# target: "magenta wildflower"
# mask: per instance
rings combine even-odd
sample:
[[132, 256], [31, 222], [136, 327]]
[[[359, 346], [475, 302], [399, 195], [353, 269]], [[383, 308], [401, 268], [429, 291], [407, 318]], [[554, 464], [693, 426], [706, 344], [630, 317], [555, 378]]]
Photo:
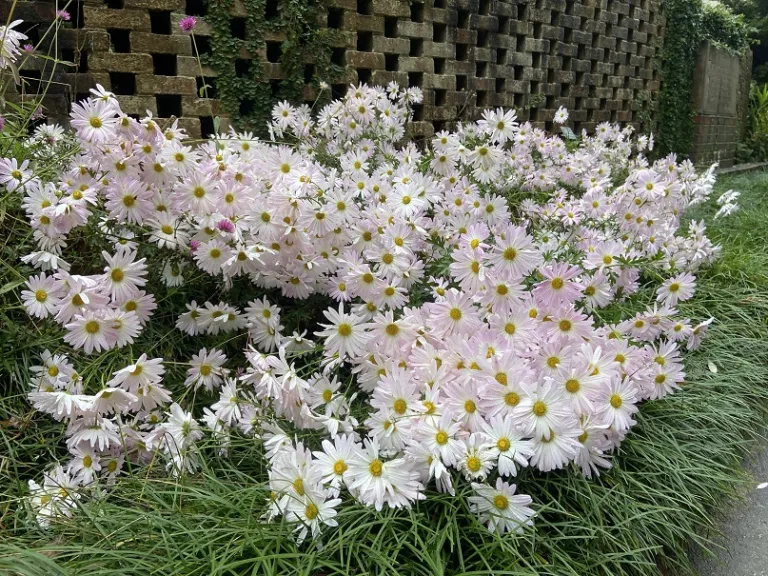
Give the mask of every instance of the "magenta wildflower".
[[200, 241], [196, 240], [190, 240], [190, 251], [194, 253], [200, 246]]
[[187, 16], [181, 19], [179, 23], [179, 27], [182, 31], [187, 32], [191, 32], [195, 28], [197, 24], [197, 19], [193, 16]]
[[26, 44], [23, 46], [23, 50], [28, 53], [33, 53], [35, 50], [34, 46], [31, 44]]
[[2, 116], [0, 116], [0, 131], [1, 133], [4, 129], [6, 122], [5, 118]]
[[230, 220], [226, 219], [222, 219], [216, 225], [218, 229], [224, 232], [231, 233], [235, 232], [235, 226]]
[[61, 19], [62, 20], [66, 21], [70, 21], [71, 17], [69, 12], [65, 10], [61, 9], [56, 11], [56, 17]]

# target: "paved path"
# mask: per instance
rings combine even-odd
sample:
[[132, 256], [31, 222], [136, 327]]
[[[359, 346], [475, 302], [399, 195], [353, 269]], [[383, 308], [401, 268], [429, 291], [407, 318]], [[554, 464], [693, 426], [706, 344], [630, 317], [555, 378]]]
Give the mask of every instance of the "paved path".
[[726, 550], [716, 550], [717, 556], [711, 559], [697, 552], [694, 558], [694, 563], [703, 576], [768, 576], [768, 489], [755, 489], [759, 483], [768, 482], [768, 450], [764, 449], [761, 454], [750, 463], [749, 468], [756, 482], [746, 495], [745, 502], [738, 502], [725, 513], [721, 526], [724, 537], [715, 539], [718, 545], [724, 546]]

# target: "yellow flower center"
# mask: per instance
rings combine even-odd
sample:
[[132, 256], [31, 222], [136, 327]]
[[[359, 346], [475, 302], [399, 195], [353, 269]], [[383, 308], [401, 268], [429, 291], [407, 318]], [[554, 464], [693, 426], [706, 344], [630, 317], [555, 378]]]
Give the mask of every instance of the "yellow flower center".
[[343, 337], [349, 337], [352, 333], [352, 326], [346, 323], [343, 323], [338, 326], [338, 334], [342, 336]]
[[97, 321], [93, 320], [90, 321], [85, 324], [85, 329], [88, 334], [94, 334], [98, 333], [100, 329], [100, 325]]
[[557, 290], [562, 289], [564, 285], [564, 280], [558, 277], [552, 280], [551, 283], [552, 288], [553, 288]]
[[514, 407], [518, 405], [520, 401], [520, 397], [517, 393], [513, 392], [508, 392], [504, 397], [505, 403], [509, 406]]
[[505, 260], [510, 261], [514, 261], [517, 256], [517, 252], [515, 248], [509, 247], [503, 252], [503, 256]]
[[617, 394], [613, 394], [610, 398], [610, 403], [613, 408], [617, 409], [621, 407], [623, 403], [623, 402], [622, 398], [618, 395]]
[[493, 502], [495, 507], [499, 510], [504, 510], [508, 508], [509, 502], [507, 498], [503, 494], [499, 494], [494, 497]]
[[393, 405], [393, 408], [396, 413], [401, 415], [405, 413], [407, 408], [407, 404], [405, 400], [400, 398], [395, 401]]
[[536, 401], [533, 406], [533, 412], [536, 416], [540, 417], [544, 416], [547, 412], [547, 405], [541, 401]]
[[450, 311], [450, 316], [452, 320], [457, 321], [461, 319], [462, 317], [462, 313], [460, 309], [458, 308], [452, 308]]
[[383, 469], [383, 465], [381, 461], [377, 459], [370, 463], [369, 469], [370, 473], [375, 477], [381, 477]]
[[503, 437], [498, 440], [496, 445], [498, 449], [502, 452], [505, 452], [509, 450], [511, 446], [511, 444], [508, 438]]
[[478, 472], [481, 468], [482, 464], [480, 460], [477, 456], [471, 456], [467, 458], [466, 463], [467, 468], [472, 472]]
[[293, 483], [292, 485], [294, 489], [299, 495], [303, 496], [305, 493], [303, 482], [303, 478], [297, 478]]
[[580, 388], [580, 384], [578, 380], [574, 379], [570, 379], [566, 381], [565, 386], [567, 391], [572, 394], [578, 392]]
[[92, 117], [89, 122], [92, 127], [97, 129], [101, 127], [102, 126], [102, 122], [100, 118], [96, 117]]
[[448, 442], [449, 438], [447, 433], [446, 432], [441, 430], [442, 431], [438, 431], [435, 437], [436, 441], [438, 445], [444, 445]]
[[349, 468], [344, 460], [339, 460], [334, 463], [334, 468], [333, 466], [334, 473], [338, 475], [341, 475]]
[[470, 414], [471, 414], [475, 413], [476, 409], [476, 405], [474, 401], [470, 399], [465, 402], [464, 407], [465, 411]]

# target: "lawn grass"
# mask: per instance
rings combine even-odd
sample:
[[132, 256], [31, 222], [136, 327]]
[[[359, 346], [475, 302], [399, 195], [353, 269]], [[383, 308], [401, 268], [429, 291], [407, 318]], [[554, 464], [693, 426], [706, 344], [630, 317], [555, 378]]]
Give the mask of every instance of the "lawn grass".
[[[737, 494], [746, 477], [739, 463], [758, 437], [768, 416], [768, 173], [722, 179], [716, 188], [721, 192], [731, 188], [743, 191], [741, 212], [710, 225], [709, 236], [724, 246], [721, 260], [700, 274], [696, 299], [680, 307], [684, 315], [699, 321], [713, 315], [717, 320], [700, 350], [686, 359], [687, 379], [682, 391], [663, 400], [644, 404], [631, 432], [614, 461], [614, 468], [595, 481], [586, 480], [573, 470], [542, 474], [526, 469], [518, 479], [519, 490], [532, 496], [539, 512], [534, 529], [521, 536], [497, 537], [477, 522], [467, 507], [466, 482], [458, 482], [459, 498], [433, 494], [409, 511], [401, 512], [346, 506], [340, 508], [338, 529], [329, 531], [320, 550], [311, 544], [296, 546], [288, 526], [259, 521], [268, 494], [260, 446], [249, 440], [235, 441], [227, 458], [216, 458], [212, 446], [203, 472], [182, 482], [170, 481], [155, 467], [141, 468], [134, 478], [122, 480], [106, 499], [90, 501], [73, 520], [44, 532], [34, 529], [18, 504], [26, 478], [39, 477], [40, 468], [57, 454], [50, 444], [62, 429], [32, 413], [20, 397], [0, 403], [0, 408], [0, 491], [0, 574], [51, 575], [309, 575], [524, 575], [583, 576], [685, 574], [692, 572], [686, 553], [690, 543], [706, 545], [705, 535], [713, 528], [713, 511]], [[712, 219], [716, 206], [699, 206], [692, 217]], [[3, 359], [5, 371], [14, 366]]]

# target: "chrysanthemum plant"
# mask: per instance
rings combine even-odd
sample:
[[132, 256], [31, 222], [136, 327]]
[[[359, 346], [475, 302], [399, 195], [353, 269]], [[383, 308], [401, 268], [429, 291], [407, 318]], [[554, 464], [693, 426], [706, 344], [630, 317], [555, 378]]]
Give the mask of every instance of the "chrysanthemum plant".
[[[300, 541], [333, 527], [339, 505], [409, 508], [436, 491], [454, 494], [456, 483], [470, 483], [469, 507], [495, 532], [519, 531], [533, 522], [535, 506], [513, 483], [519, 469], [532, 466], [543, 473], [567, 467], [590, 478], [611, 466], [611, 457], [630, 430], [640, 403], [673, 393], [684, 379], [682, 350], [697, 348], [711, 319], [678, 318], [675, 305], [694, 296], [696, 271], [718, 256], [700, 221], [679, 228], [685, 209], [708, 198], [714, 182], [713, 168], [698, 175], [691, 163], [671, 156], [652, 162], [645, 156], [654, 140], [606, 123], [579, 137], [564, 128], [565, 139], [517, 121], [514, 110], [485, 111], [481, 120], [439, 133], [422, 148], [404, 138], [412, 104], [422, 101], [420, 89], [351, 86], [346, 96], [318, 111], [283, 103], [275, 108], [268, 142], [234, 131], [193, 146], [175, 122], [164, 127], [150, 116], [138, 121], [124, 114], [114, 96], [100, 87], [73, 108], [71, 126], [79, 151], [57, 174], [40, 173], [36, 159], [19, 166], [12, 157], [0, 160], [0, 184], [21, 199], [37, 248], [22, 260], [37, 269], [20, 296], [34, 319], [57, 327], [59, 346], [43, 351], [30, 376], [29, 402], [64, 425], [68, 458], [29, 483], [29, 504], [40, 524], [66, 520], [77, 507], [125, 475], [158, 463], [171, 476], [195, 473], [207, 453], [199, 444], [206, 435], [221, 448], [213, 457], [224, 459], [233, 436], [252, 438], [262, 446], [272, 496], [262, 510], [264, 520], [293, 522]], [[658, 300], [642, 312], [609, 325], [601, 320], [601, 310], [655, 283]], [[194, 355], [162, 359], [157, 353], [166, 338], [182, 338]], [[565, 128], [568, 112], [561, 108], [555, 120]]]

